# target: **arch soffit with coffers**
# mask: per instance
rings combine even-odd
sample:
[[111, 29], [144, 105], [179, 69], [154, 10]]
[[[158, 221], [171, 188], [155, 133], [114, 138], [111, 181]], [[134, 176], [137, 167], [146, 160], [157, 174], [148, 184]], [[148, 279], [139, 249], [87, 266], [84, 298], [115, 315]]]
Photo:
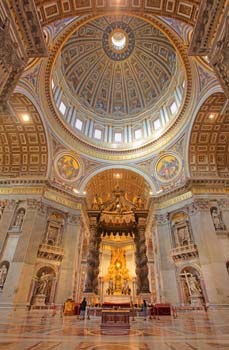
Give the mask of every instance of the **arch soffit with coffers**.
[[151, 141], [144, 145], [137, 147], [132, 150], [124, 150], [116, 148], [112, 149], [108, 149], [90, 144], [85, 140], [75, 134], [59, 116], [55, 108], [50, 86], [50, 82], [56, 59], [59, 54], [62, 47], [66, 41], [72, 34], [76, 30], [86, 23], [97, 17], [102, 17], [92, 15], [85, 18], [77, 19], [69, 24], [65, 30], [59, 34], [51, 48], [49, 57], [45, 59], [41, 67], [41, 74], [42, 84], [39, 85], [46, 88], [40, 90], [40, 97], [43, 102], [43, 110], [47, 117], [49, 124], [52, 125], [53, 130], [61, 139], [66, 141], [66, 146], [76, 149], [79, 153], [84, 154], [92, 158], [97, 158], [110, 161], [127, 161], [134, 158], [142, 158], [151, 155], [169, 143], [171, 143], [184, 126], [186, 122], [186, 117], [188, 113], [190, 114], [193, 107], [193, 101], [190, 96], [194, 93], [193, 68], [192, 58], [188, 57], [186, 45], [184, 46], [181, 38], [169, 28], [169, 26], [159, 19], [148, 15], [146, 16], [134, 15], [141, 18], [158, 27], [173, 44], [185, 68], [186, 82], [186, 95], [178, 116], [171, 126], [169, 126], [160, 137]]
[[138, 175], [144, 179], [149, 187], [150, 191], [152, 191], [154, 195], [155, 193], [156, 195], [156, 189], [153, 181], [152, 178], [139, 169], [136, 168], [132, 166], [122, 165], [116, 165], [112, 164], [112, 165], [101, 167], [98, 169], [97, 169], [84, 178], [83, 182], [82, 182], [79, 190], [82, 194], [86, 188], [89, 183], [95, 176], [107, 171], [111, 170], [124, 171], [126, 170]]
[[147, 179], [141, 174], [130, 167], [118, 167], [108, 167], [100, 169], [92, 174], [85, 180], [84, 187], [87, 197], [88, 206], [93, 207], [93, 203], [95, 196], [98, 196], [103, 203], [107, 201], [109, 198], [108, 194], [110, 194], [117, 188], [125, 193], [125, 198], [128, 198], [129, 201], [133, 201], [137, 196], [141, 197], [141, 198], [144, 203], [145, 207], [150, 197], [150, 192], [153, 193], [151, 190], [148, 179]]
[[213, 81], [211, 85], [209, 86], [208, 87], [208, 91], [207, 91], [200, 97], [198, 102], [191, 116], [190, 117], [190, 121], [188, 126], [185, 131], [186, 135], [185, 152], [185, 158], [187, 161], [186, 163], [185, 161], [185, 165], [187, 176], [188, 177], [192, 176], [191, 175], [189, 167], [189, 148], [191, 135], [193, 127], [194, 124], [198, 113], [205, 102], [210, 96], [216, 93], [223, 93], [223, 91], [221, 87], [218, 82], [219, 81]]
[[48, 156], [48, 160], [46, 178], [50, 176], [52, 168], [52, 161], [51, 163], [52, 151], [51, 144], [50, 131], [48, 127], [48, 124], [45, 115], [42, 111], [40, 105], [41, 107], [41, 105], [37, 99], [35, 94], [34, 94], [22, 85], [21, 85], [19, 80], [19, 82], [14, 91], [14, 93], [16, 93], [26, 97], [33, 105], [37, 111], [38, 114], [44, 129], [45, 134], [46, 138]]
[[113, 14], [118, 12], [125, 15], [127, 11], [131, 14], [147, 13], [146, 14], [165, 16], [185, 22], [194, 25], [196, 21], [200, 2], [200, 0], [183, 0], [178, 2], [165, 0], [160, 0], [152, 2], [152, 0], [130, 0], [128, 1], [124, 0], [117, 2], [113, 0], [101, 1], [97, 1], [87, 0], [83, 2], [75, 1], [66, 1], [63, 5], [63, 1], [59, 0], [50, 1], [48, 0], [35, 0], [35, 5], [36, 5], [41, 25], [43, 26], [61, 19], [76, 16], [85, 16], [93, 14], [96, 15], [104, 14], [109, 11]]
[[188, 145], [188, 163], [191, 178], [228, 178], [229, 160], [228, 154], [229, 150], [229, 139], [228, 135], [229, 131], [229, 113], [227, 112], [221, 113], [226, 100], [225, 95], [221, 92], [215, 92], [206, 98], [196, 114], [190, 133]]
[[[0, 145], [0, 172], [2, 177], [27, 178], [46, 178], [49, 161], [48, 156], [48, 139], [43, 122], [37, 109], [28, 97], [19, 93], [14, 93], [9, 102], [12, 113], [8, 112], [1, 113], [0, 123], [2, 136], [2, 141]], [[29, 117], [29, 122], [23, 122], [23, 115], [28, 113]]]

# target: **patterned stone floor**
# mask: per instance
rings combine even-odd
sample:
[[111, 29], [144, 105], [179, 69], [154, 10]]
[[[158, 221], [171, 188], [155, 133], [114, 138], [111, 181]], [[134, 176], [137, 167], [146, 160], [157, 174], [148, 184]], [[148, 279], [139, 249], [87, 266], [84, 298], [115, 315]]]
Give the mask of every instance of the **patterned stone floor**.
[[80, 321], [74, 316], [61, 318], [59, 313], [54, 316], [48, 311], [9, 311], [0, 309], [0, 350], [216, 350], [225, 350], [229, 349], [229, 314], [228, 310], [210, 311], [206, 313], [202, 311], [178, 313], [178, 318], [174, 319], [168, 316], [161, 317], [160, 320], [149, 320], [145, 321], [139, 317], [135, 321], [131, 321], [131, 327], [129, 335], [112, 334], [102, 335], [100, 329], [100, 318], [93, 317], [89, 320]]

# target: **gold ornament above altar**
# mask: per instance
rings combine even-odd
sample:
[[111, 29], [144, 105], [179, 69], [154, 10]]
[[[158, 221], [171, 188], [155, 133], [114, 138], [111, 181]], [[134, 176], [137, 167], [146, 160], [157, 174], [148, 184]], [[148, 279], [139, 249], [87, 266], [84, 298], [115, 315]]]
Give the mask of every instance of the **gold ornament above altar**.
[[128, 294], [129, 290], [129, 280], [130, 282], [129, 272], [127, 268], [126, 267], [126, 262], [125, 251], [121, 248], [117, 248], [112, 251], [112, 252], [110, 265], [108, 269], [108, 273], [105, 277], [105, 281], [109, 281], [108, 290], [108, 294], [115, 295]]

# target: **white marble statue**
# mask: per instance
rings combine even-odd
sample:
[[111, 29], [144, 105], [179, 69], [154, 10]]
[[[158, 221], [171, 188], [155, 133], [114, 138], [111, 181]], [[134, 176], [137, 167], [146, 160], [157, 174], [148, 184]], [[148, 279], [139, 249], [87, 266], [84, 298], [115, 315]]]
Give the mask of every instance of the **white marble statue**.
[[25, 214], [25, 212], [22, 208], [21, 210], [19, 210], [15, 219], [14, 224], [13, 226], [21, 228], [24, 218]]
[[191, 296], [195, 295], [196, 296], [200, 296], [202, 295], [202, 291], [198, 280], [197, 280], [196, 276], [195, 276], [192, 275], [188, 277], [188, 283]]
[[213, 222], [215, 229], [216, 230], [221, 230], [225, 229], [225, 226], [222, 220], [221, 214], [218, 208], [214, 207], [212, 208], [211, 209], [211, 214]]
[[3, 289], [5, 281], [7, 276], [8, 270], [5, 264], [4, 263], [0, 269], [0, 289]]
[[38, 281], [38, 285], [37, 287], [36, 294], [40, 294], [45, 295], [47, 289], [48, 283], [48, 275], [47, 275], [43, 272], [41, 276]]

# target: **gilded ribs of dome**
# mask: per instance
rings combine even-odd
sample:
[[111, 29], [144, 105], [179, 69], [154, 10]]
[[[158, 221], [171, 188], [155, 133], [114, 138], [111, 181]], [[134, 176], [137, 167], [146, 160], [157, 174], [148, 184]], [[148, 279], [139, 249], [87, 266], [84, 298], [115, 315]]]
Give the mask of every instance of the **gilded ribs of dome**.
[[[61, 70], [67, 85], [71, 92], [75, 103], [88, 109], [97, 116], [117, 119], [137, 116], [152, 107], [165, 93], [173, 77], [176, 66], [176, 54], [173, 47], [163, 33], [149, 23], [137, 18], [126, 16], [110, 16], [96, 19], [83, 26], [72, 35], [61, 50]], [[126, 37], [127, 42], [125, 47], [119, 52], [111, 44], [111, 35], [118, 31], [122, 31]]]

